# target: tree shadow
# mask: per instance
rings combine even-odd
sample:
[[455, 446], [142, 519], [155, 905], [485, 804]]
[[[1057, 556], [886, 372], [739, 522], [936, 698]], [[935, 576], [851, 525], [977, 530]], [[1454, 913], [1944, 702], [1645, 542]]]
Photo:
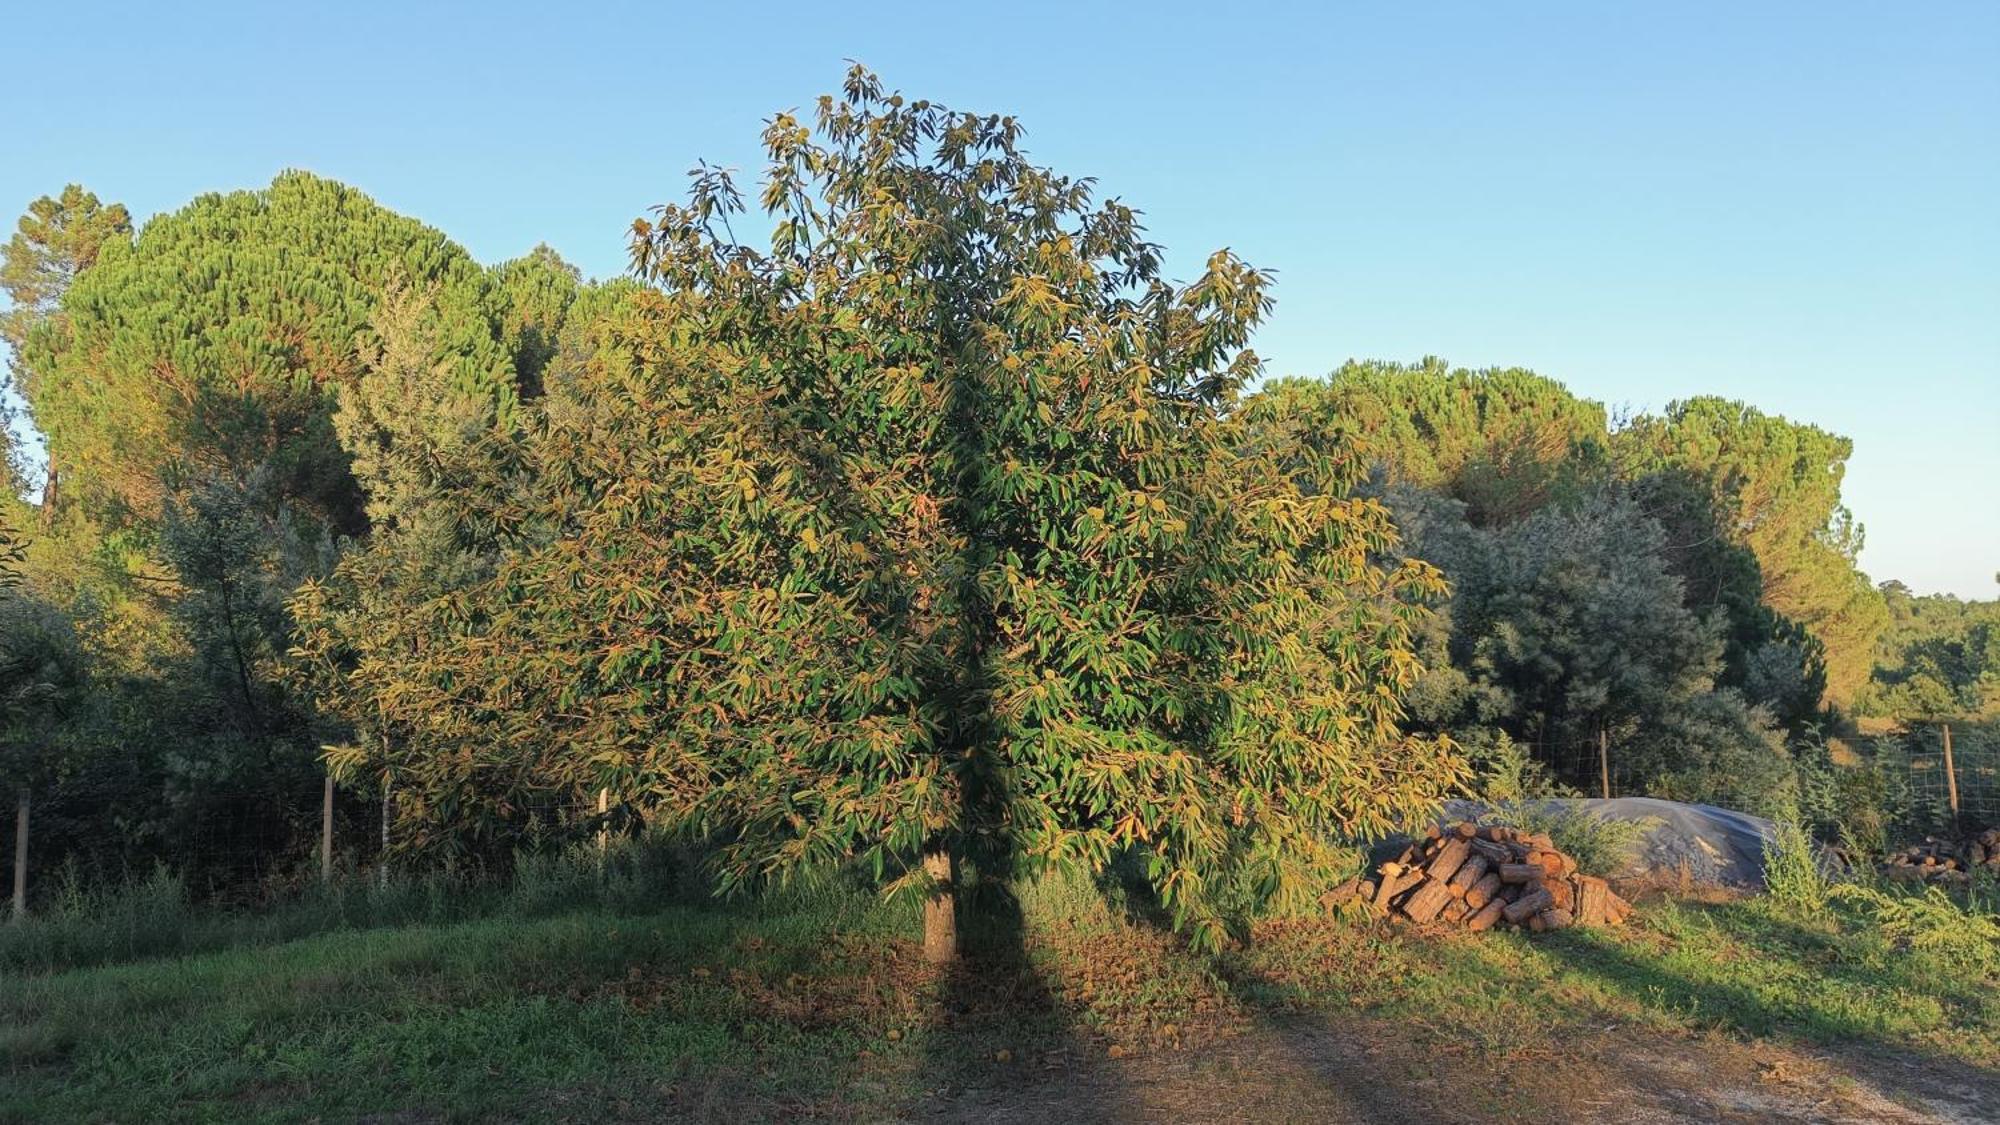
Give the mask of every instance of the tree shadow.
[[[1953, 1087], [1974, 1091], [1987, 1099], [2000, 1098], [2000, 1072], [1931, 1050], [1918, 1042], [1882, 1033], [1869, 1018], [1873, 1011], [1823, 1006], [1789, 1010], [1774, 1006], [1773, 1000], [1741, 985], [1691, 979], [1632, 954], [1621, 942], [1603, 935], [1584, 932], [1553, 936], [1565, 967], [1627, 995], [1652, 997], [1650, 1007], [1710, 1019], [1732, 1034], [1768, 1037], [1784, 1045], [1809, 1045], [1838, 1050], [1841, 1067], [1869, 1081], [1892, 1097], [1925, 1101], [1950, 1092]], [[1815, 971], [1861, 983], [1866, 980], [1845, 967], [1815, 967]]]
[[[988, 895], [968, 933], [966, 956], [948, 972], [926, 1065], [942, 1082], [910, 1114], [924, 1120], [1000, 1122], [1310, 1120], [1336, 1122], [1427, 1122], [1449, 1117], [1449, 1106], [1383, 1079], [1382, 1064], [1395, 1034], [1384, 1026], [1373, 1036], [1317, 1027], [1307, 1020], [1264, 1006], [1250, 1008], [1251, 1027], [1227, 1029], [1176, 1048], [1128, 1044], [1131, 1032], [1098, 1025], [1105, 1013], [1091, 1014], [1048, 961], [1089, 954], [1089, 942], [1035, 956], [1040, 941], [1065, 945], [1068, 934], [1032, 932], [1013, 896]], [[1123, 915], [1143, 936], [1167, 936], [1174, 957], [1188, 956], [1179, 938], [1156, 928], [1150, 912], [1139, 903]], [[1103, 963], [1071, 964], [1088, 975], [1108, 968]], [[1119, 895], [1112, 910], [1136, 905]]]
[[[1288, 980], [1228, 950], [1208, 959], [1214, 977], [1254, 1024], [1251, 1034], [1266, 1047], [1265, 1067], [1312, 1084], [1321, 1098], [1352, 1108], [1364, 1120], [1499, 1118], [1616, 1118], [1620, 1110], [1601, 1096], [1629, 1084], [1631, 1096], [1653, 1100], [1661, 1111], [1698, 1120], [1766, 1092], [1783, 1102], [1771, 1115], [1813, 1117], [1808, 1105], [1819, 1093], [1809, 1075], [1763, 1074], [1748, 1053], [1693, 1038], [1662, 1049], [1655, 1037], [1629, 1027], [1630, 1009], [1598, 1004], [1584, 988], [1570, 998], [1579, 1018], [1549, 1028], [1564, 1039], [1557, 1052], [1576, 1047], [1575, 1066], [1542, 1057], [1524, 1069], [1497, 1059], [1482, 1064], [1478, 1047], [1393, 1018], [1346, 1006], [1336, 978], [1318, 985]], [[1534, 942], [1557, 956], [1557, 974], [1574, 973], [1616, 995], [1687, 1024], [1691, 1034], [1710, 1029], [1741, 1039], [1764, 1039], [1779, 1051], [1778, 1072], [1799, 1048], [1828, 1065], [1835, 1086], [1846, 1076], [1867, 1085], [1855, 1098], [1864, 1113], [1875, 1097], [1976, 1119], [2000, 1097], [2000, 1073], [1883, 1029], [1874, 1009], [1838, 996], [1791, 1001], [1744, 985], [1697, 979], [1651, 960], [1619, 932], [1591, 930], [1540, 936]], [[1864, 966], [1837, 960], [1839, 938], [1776, 920], [1763, 929], [1792, 950], [1785, 956], [1818, 976], [1841, 981], [1857, 990], [1882, 982]], [[1942, 981], [1924, 990], [1964, 1017], [1991, 1002], [1978, 981]], [[1471, 969], [1505, 984], [1505, 966], [1482, 961]], [[1161, 925], [1158, 913], [1141, 907], [1128, 915], [1136, 924]], [[1416, 970], [1446, 975], [1453, 953], [1446, 947], [1443, 964]], [[1572, 996], [1555, 981], [1525, 986]], [[1392, 940], [1426, 942], [1432, 938], [1398, 931]], [[1543, 1055], [1544, 1047], [1530, 1043], [1528, 1054]]]

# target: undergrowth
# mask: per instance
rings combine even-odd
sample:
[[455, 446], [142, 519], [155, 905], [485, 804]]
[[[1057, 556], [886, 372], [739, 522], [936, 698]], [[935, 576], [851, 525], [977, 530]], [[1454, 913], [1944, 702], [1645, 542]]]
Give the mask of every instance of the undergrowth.
[[1644, 823], [1603, 817], [1557, 805], [1526, 802], [1483, 816], [1482, 822], [1508, 825], [1528, 832], [1547, 834], [1558, 849], [1570, 856], [1584, 874], [1607, 876], [1619, 873], [1648, 831]]

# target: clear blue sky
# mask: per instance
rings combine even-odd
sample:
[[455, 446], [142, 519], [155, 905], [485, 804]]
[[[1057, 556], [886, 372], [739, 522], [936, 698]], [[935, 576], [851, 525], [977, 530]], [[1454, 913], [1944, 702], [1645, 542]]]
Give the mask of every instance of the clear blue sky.
[[1610, 405], [1653, 409], [1676, 397], [1719, 392], [1853, 437], [1847, 500], [1869, 529], [1864, 568], [1924, 590], [1993, 597], [2000, 541], [2000, 4], [1351, 4], [1293, 9], [1238, 4], [758, 5], [436, 5], [407, 1], [392, 5], [104, 5], [0, 14], [0, 58], [15, 94], [0, 172], [0, 205], [10, 209], [75, 180], [147, 217], [208, 190], [261, 186], [286, 166], [337, 177], [445, 230], [490, 262], [546, 241], [596, 276], [622, 269], [624, 229], [646, 206], [676, 196], [697, 157], [752, 170], [760, 121], [836, 86], [847, 57], [869, 63], [891, 85], [959, 107], [1018, 113], [1037, 157], [1139, 205], [1182, 276], [1220, 245], [1278, 272], [1278, 311], [1257, 345], [1275, 373], [1322, 373], [1350, 356], [1528, 365]]

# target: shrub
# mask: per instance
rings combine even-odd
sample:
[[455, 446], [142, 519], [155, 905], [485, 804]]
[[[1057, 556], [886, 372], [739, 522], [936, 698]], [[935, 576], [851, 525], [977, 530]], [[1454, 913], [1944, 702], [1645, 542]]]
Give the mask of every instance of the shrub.
[[1878, 857], [1887, 852], [1896, 827], [1923, 819], [1913, 812], [1907, 771], [1891, 769], [1875, 752], [1849, 755], [1850, 765], [1836, 759], [1834, 749], [1816, 729], [1810, 729], [1795, 749], [1793, 759], [1797, 780], [1799, 814], [1805, 827], [1821, 839], [1838, 840], [1856, 858]]
[[1771, 899], [1801, 914], [1821, 914], [1827, 909], [1829, 892], [1829, 880], [1819, 861], [1816, 846], [1798, 822], [1786, 820], [1777, 824], [1774, 834], [1765, 847], [1765, 884]]
[[1517, 742], [1504, 731], [1479, 731], [1459, 736], [1459, 741], [1477, 775], [1476, 788], [1482, 800], [1493, 803], [1549, 798], [1575, 797], [1579, 793], [1557, 780], [1546, 763], [1536, 760], [1525, 745]]
[[1972, 901], [1962, 907], [1938, 886], [1928, 886], [1917, 894], [1894, 894], [1864, 884], [1846, 883], [1831, 888], [1831, 897], [1858, 905], [1887, 938], [1906, 949], [1923, 954], [1955, 967], [1990, 970], [2000, 967], [2000, 917], [1990, 911], [1991, 902]]
[[1598, 816], [1551, 801], [1529, 803], [1481, 818], [1486, 822], [1507, 824], [1529, 832], [1547, 834], [1558, 849], [1570, 856], [1584, 874], [1608, 876], [1616, 873], [1624, 865], [1647, 830], [1643, 823]]

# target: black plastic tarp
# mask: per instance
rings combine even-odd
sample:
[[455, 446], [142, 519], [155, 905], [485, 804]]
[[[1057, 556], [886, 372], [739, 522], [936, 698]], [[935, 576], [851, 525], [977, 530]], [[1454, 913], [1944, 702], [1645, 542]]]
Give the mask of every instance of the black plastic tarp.
[[1615, 798], [1607, 799], [1551, 799], [1506, 803], [1497, 806], [1468, 801], [1446, 802], [1444, 821], [1475, 820], [1487, 812], [1531, 811], [1545, 815], [1571, 814], [1641, 824], [1646, 830], [1632, 850], [1626, 865], [1613, 876], [1662, 883], [1680, 883], [1756, 890], [1764, 886], [1764, 853], [1777, 828], [1770, 820], [1719, 807], [1646, 798]]

